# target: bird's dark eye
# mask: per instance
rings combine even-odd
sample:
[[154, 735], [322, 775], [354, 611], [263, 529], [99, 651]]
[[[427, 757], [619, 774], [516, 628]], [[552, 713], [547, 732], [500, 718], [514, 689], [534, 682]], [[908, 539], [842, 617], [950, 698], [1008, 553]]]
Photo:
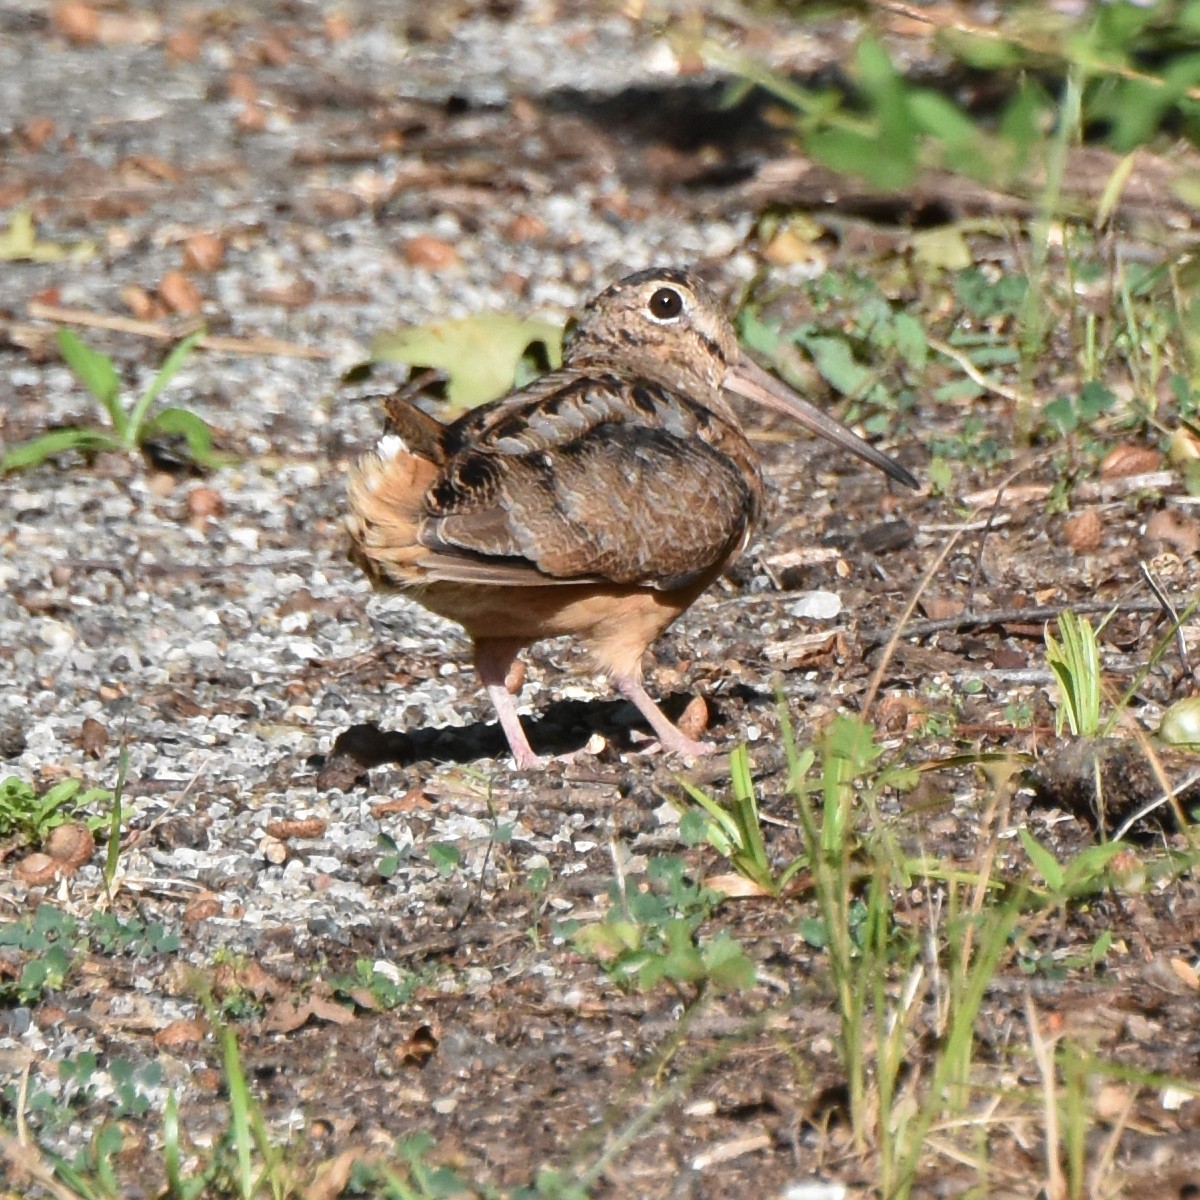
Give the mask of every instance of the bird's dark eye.
[[651, 295], [648, 306], [649, 315], [656, 320], [661, 321], [672, 320], [680, 315], [683, 309], [683, 300], [679, 292], [670, 287], [661, 287]]

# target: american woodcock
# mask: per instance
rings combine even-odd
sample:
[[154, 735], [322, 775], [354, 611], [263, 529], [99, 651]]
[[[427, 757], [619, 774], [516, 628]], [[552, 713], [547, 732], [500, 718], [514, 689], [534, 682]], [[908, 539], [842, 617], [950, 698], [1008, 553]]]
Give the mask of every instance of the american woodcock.
[[353, 468], [349, 488], [352, 555], [373, 580], [462, 625], [473, 642], [476, 670], [496, 709], [518, 768], [539, 766], [516, 712], [514, 668], [519, 650], [538, 640], [567, 634], [579, 638], [616, 687], [644, 716], [664, 749], [693, 757], [714, 748], [687, 736], [667, 719], [642, 686], [642, 659], [648, 647], [742, 552], [763, 511], [760, 463], [730, 402], [735, 395], [777, 410], [913, 488], [917, 480], [902, 466], [797, 395], [747, 357], [714, 296], [691, 273], [662, 268], [634, 274], [614, 284], [584, 307], [566, 338], [563, 367], [446, 425], [401, 399], [387, 402], [391, 431]]

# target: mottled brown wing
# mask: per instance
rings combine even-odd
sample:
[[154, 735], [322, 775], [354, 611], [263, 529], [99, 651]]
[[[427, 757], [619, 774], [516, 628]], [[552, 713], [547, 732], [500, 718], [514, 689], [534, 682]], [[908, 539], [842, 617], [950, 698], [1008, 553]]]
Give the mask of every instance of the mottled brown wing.
[[419, 538], [431, 553], [419, 561], [430, 577], [502, 584], [591, 581], [646, 585], [666, 590], [684, 586], [723, 562], [738, 548], [758, 506], [753, 486], [731, 459], [698, 438], [641, 423], [605, 420], [562, 443], [504, 451], [479, 442], [454, 454], [429, 492]]

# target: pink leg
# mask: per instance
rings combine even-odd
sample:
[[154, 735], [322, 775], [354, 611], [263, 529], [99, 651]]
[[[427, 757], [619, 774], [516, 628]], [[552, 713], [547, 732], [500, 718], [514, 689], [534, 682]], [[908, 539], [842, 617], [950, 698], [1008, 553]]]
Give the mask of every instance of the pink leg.
[[645, 690], [637, 674], [612, 676], [614, 683], [624, 697], [632, 703], [647, 720], [665, 750], [687, 757], [700, 757], [711, 753], [716, 749], [712, 743], [699, 741], [688, 737], [667, 719]]
[[545, 765], [545, 760], [533, 752], [522, 726], [517, 712], [515, 699], [506, 686], [506, 677], [524, 643], [510, 639], [492, 638], [476, 640], [474, 649], [476, 670], [495, 708], [518, 769], [527, 770], [539, 768]]

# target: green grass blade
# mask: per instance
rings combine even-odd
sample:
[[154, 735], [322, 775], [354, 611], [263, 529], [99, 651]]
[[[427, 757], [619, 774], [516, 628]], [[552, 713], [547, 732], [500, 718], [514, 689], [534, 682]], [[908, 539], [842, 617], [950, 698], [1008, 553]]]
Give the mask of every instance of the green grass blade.
[[212, 450], [212, 431], [203, 419], [186, 409], [175, 407], [163, 407], [144, 426], [138, 440], [143, 441], [155, 434], [180, 435], [185, 438], [190, 456], [198, 466], [212, 469], [226, 464], [231, 458]]
[[59, 347], [64, 359], [81, 382], [104, 408], [118, 436], [124, 441], [128, 428], [128, 420], [119, 402], [120, 379], [110, 357], [89, 347], [70, 331], [60, 327], [57, 337]]
[[179, 1198], [185, 1195], [182, 1177], [180, 1139], [180, 1129], [178, 1115], [178, 1105], [175, 1089], [168, 1090], [163, 1119], [163, 1145], [164, 1163], [168, 1192], [172, 1197]]
[[181, 341], [172, 349], [156, 374], [130, 412], [126, 437], [128, 448], [132, 449], [144, 439], [142, 428], [149, 410], [157, 398], [181, 368], [195, 346], [205, 335], [205, 331], [198, 330]]
[[735, 800], [735, 812], [741, 834], [743, 851], [758, 867], [758, 875], [770, 878], [769, 862], [761, 827], [747, 746], [743, 745], [736, 748], [730, 758], [731, 777]]
[[218, 1031], [222, 1052], [224, 1071], [230, 1099], [230, 1115], [232, 1139], [237, 1160], [237, 1175], [242, 1200], [251, 1200], [255, 1187], [252, 1170], [251, 1097], [242, 1067], [235, 1032], [227, 1026], [221, 1025]]
[[49, 432], [12, 447], [0, 460], [0, 475], [14, 471], [32, 468], [59, 454], [73, 450], [83, 453], [92, 451], [121, 449], [121, 444], [118, 439], [100, 430], [81, 428], [69, 428]]
[[1053, 892], [1061, 892], [1065, 879], [1064, 871], [1051, 852], [1041, 845], [1024, 827], [1018, 831], [1021, 841], [1032, 864]]

